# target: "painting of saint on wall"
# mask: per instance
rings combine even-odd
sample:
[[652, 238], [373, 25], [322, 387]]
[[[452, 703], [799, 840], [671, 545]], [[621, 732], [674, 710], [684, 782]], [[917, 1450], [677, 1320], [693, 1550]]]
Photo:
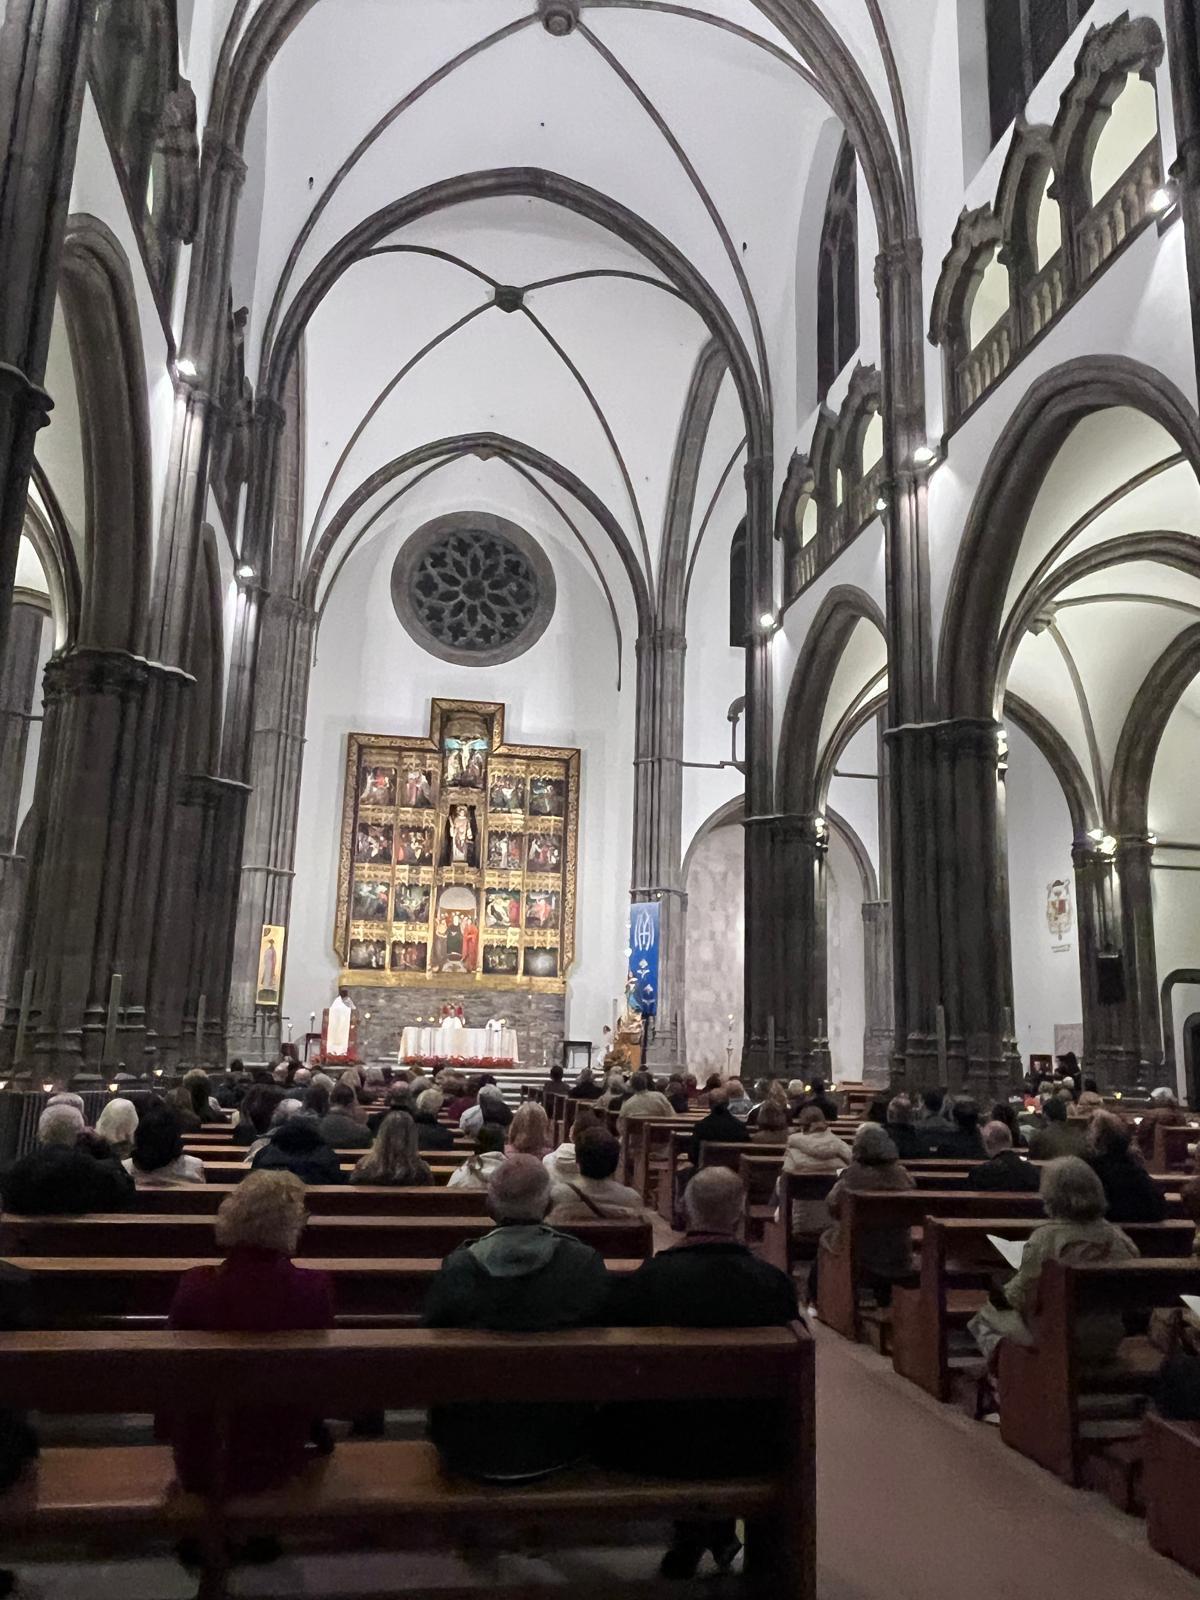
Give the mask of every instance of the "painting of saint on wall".
[[411, 866], [431, 866], [433, 859], [433, 828], [416, 829], [402, 828], [398, 830], [396, 841], [396, 859], [399, 864]]
[[274, 1007], [279, 1005], [283, 953], [286, 929], [281, 925], [263, 925], [260, 943], [260, 951], [256, 992], [256, 1005]]
[[376, 806], [391, 810], [395, 807], [397, 770], [394, 766], [387, 766], [368, 764], [363, 766], [359, 797], [360, 804], [364, 806]]
[[519, 972], [519, 951], [516, 946], [494, 945], [484, 945], [482, 968], [485, 975], [494, 976], [517, 976]]
[[528, 866], [530, 871], [558, 872], [561, 868], [562, 854], [561, 841], [556, 836], [547, 834], [535, 834], [530, 837], [528, 852]]
[[521, 899], [519, 888], [511, 890], [491, 890], [487, 891], [485, 913], [486, 923], [489, 928], [501, 928], [520, 927]]
[[400, 790], [400, 805], [409, 809], [432, 809], [434, 804], [433, 793], [433, 774], [432, 769], [415, 765], [405, 766], [402, 774]]
[[440, 864], [444, 866], [463, 866], [473, 868], [479, 865], [479, 839], [475, 807], [461, 804], [453, 806], [445, 824]]
[[477, 737], [464, 738], [446, 735], [443, 742], [443, 780], [446, 787], [479, 789], [483, 787], [488, 747], [487, 738]]
[[524, 840], [522, 834], [494, 831], [489, 834], [487, 864], [489, 868], [502, 871], [520, 870], [522, 866]]
[[391, 864], [393, 857], [393, 825], [360, 821], [357, 825], [355, 839], [355, 862], [377, 865]]
[[351, 969], [379, 971], [385, 970], [387, 965], [387, 944], [383, 938], [371, 939], [351, 938], [349, 946], [349, 957], [348, 964]]
[[388, 921], [390, 895], [390, 884], [387, 880], [372, 880], [354, 882], [351, 910], [352, 919], [358, 921]]
[[564, 815], [565, 791], [565, 783], [563, 779], [543, 776], [536, 776], [530, 779], [529, 792], [529, 813], [535, 816], [560, 816]]
[[496, 777], [492, 782], [489, 793], [489, 807], [493, 812], [518, 813], [524, 812], [525, 800], [525, 779], [519, 775], [512, 774]]
[[478, 906], [475, 891], [461, 886], [453, 886], [443, 890], [438, 899], [433, 938], [432, 970], [442, 972], [471, 972], [476, 970], [478, 962], [479, 938]]
[[428, 886], [416, 884], [396, 886], [394, 922], [423, 923], [428, 922], [430, 912], [431, 892]]
[[557, 892], [535, 891], [526, 894], [525, 915], [525, 927], [533, 929], [542, 929], [557, 926], [559, 914], [559, 896]]
[[559, 953], [557, 949], [530, 949], [524, 951], [524, 973], [525, 977], [548, 978], [556, 978], [558, 974], [558, 965]]
[[391, 956], [390, 967], [393, 972], [423, 972], [427, 969], [428, 952], [425, 942], [393, 940], [391, 947]]

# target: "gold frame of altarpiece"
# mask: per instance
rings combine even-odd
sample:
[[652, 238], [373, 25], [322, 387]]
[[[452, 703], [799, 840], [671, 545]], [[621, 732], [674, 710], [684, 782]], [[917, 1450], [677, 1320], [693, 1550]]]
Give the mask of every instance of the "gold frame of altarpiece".
[[[344, 985], [417, 988], [457, 980], [503, 989], [563, 994], [574, 958], [580, 769], [579, 749], [506, 744], [503, 703], [433, 699], [428, 737], [348, 733], [333, 944]], [[552, 852], [549, 869], [529, 868], [529, 848], [532, 841]], [[519, 865], [492, 862], [492, 837], [505, 853], [516, 844]], [[553, 950], [557, 952], [553, 975], [538, 975]], [[512, 916], [518, 919], [499, 926], [488, 917]], [[404, 918], [397, 918], [402, 890], [406, 895]], [[359, 906], [354, 903], [355, 884], [362, 884]], [[541, 926], [529, 918], [540, 912]]]

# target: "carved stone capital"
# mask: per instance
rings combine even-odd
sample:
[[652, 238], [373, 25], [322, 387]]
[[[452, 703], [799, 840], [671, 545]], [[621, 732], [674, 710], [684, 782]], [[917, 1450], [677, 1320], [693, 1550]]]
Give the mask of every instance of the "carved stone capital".
[[52, 397], [42, 386], [30, 380], [22, 370], [14, 365], [0, 361], [0, 397], [11, 410], [21, 412], [35, 418], [35, 429], [44, 426], [49, 422], [49, 414], [55, 404]]

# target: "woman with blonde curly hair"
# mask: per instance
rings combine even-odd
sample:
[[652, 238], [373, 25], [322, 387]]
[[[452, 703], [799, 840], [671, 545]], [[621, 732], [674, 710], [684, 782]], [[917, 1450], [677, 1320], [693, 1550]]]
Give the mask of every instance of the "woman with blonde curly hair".
[[[219, 1208], [215, 1221], [216, 1245], [226, 1258], [218, 1265], [192, 1268], [181, 1277], [169, 1312], [169, 1325], [172, 1329], [263, 1333], [332, 1328], [334, 1320], [332, 1282], [325, 1272], [298, 1267], [292, 1260], [306, 1219], [304, 1183], [287, 1171], [250, 1172]], [[228, 1489], [233, 1492], [252, 1492], [278, 1485], [299, 1469], [310, 1455], [318, 1423], [298, 1408], [249, 1410], [234, 1420], [228, 1442]], [[203, 1492], [213, 1453], [210, 1419], [202, 1411], [171, 1416], [169, 1426], [179, 1478], [186, 1490]]]
[[540, 1104], [527, 1100], [516, 1110], [508, 1129], [506, 1154], [529, 1154], [541, 1161], [548, 1152], [550, 1131], [547, 1113]]

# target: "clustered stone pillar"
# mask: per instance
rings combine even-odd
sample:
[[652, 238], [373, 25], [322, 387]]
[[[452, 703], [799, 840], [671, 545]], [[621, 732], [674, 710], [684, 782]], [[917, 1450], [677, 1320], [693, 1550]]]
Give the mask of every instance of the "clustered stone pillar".
[[236, 1055], [249, 1055], [266, 1043], [269, 1050], [278, 1044], [279, 1013], [270, 1017], [271, 1039], [263, 1040], [256, 1005], [256, 978], [262, 925], [287, 925], [289, 920], [307, 699], [315, 616], [309, 606], [283, 595], [270, 595], [265, 604], [260, 638], [256, 716], [229, 994], [229, 1048]]
[[775, 1044], [775, 1069], [778, 1074], [794, 1077], [828, 1074], [830, 1063], [826, 1025], [827, 957], [826, 949], [828, 828], [824, 816], [810, 813], [776, 816], [771, 832], [776, 888], [775, 989], [782, 1007]]
[[37, 835], [19, 947], [34, 975], [32, 1053], [37, 1070], [58, 1079], [105, 1063], [104, 1046], [111, 978], [120, 973], [123, 997], [116, 1039], [116, 1059], [137, 1068], [155, 1043], [147, 1024], [146, 1006], [170, 830], [162, 821], [168, 813], [169, 761], [189, 676], [121, 650], [84, 647], [51, 659], [45, 675], [45, 710], [38, 787], [46, 809], [35, 820]]
[[0, 23], [0, 236], [0, 502], [0, 653], [6, 634], [36, 431], [46, 423], [52, 402], [43, 387], [66, 214], [79, 127], [87, 48], [96, 0], [7, 0]]
[[863, 1050], [863, 1083], [873, 1088], [887, 1088], [891, 1078], [891, 1055], [894, 1043], [892, 976], [892, 930], [891, 907], [889, 901], [866, 901], [862, 908], [864, 949], [865, 1020]]
[[28, 867], [27, 860], [18, 851], [18, 830], [21, 821], [20, 804], [27, 758], [29, 732], [37, 688], [37, 672], [45, 614], [33, 606], [18, 604], [12, 609], [0, 677], [0, 1015], [10, 989], [20, 990], [20, 978], [12, 973], [17, 926]]
[[1073, 847], [1080, 954], [1085, 1059], [1103, 1090], [1125, 1087], [1150, 1088], [1153, 1068], [1162, 1058], [1151, 878], [1153, 844], [1145, 835], [1119, 838], [1077, 840]]
[[898, 963], [895, 988], [897, 1020], [907, 1031], [898, 1041], [894, 1085], [916, 1093], [928, 1083], [942, 1083], [987, 1105], [1006, 1094], [1021, 1072], [1013, 1031], [1003, 804], [1006, 749], [1003, 726], [989, 718], [957, 719], [888, 731], [894, 802], [901, 809], [901, 825], [893, 856], [894, 902], [904, 918], [903, 960]]
[[640, 636], [637, 643], [637, 733], [634, 792], [632, 902], [657, 901], [660, 908], [658, 1009], [646, 1055], [647, 1064], [660, 1071], [681, 1066], [680, 1034], [686, 935], [686, 896], [682, 882], [682, 780], [685, 641], [682, 631], [660, 627]]
[[751, 627], [746, 646], [745, 826], [746, 830], [744, 1016], [743, 1076], [752, 1080], [785, 1070], [775, 1049], [777, 920], [779, 912], [773, 832], [774, 825], [773, 692], [769, 633], [756, 624], [760, 615], [773, 611], [772, 460], [766, 455], [749, 459], [744, 470], [747, 493], [747, 582]]

